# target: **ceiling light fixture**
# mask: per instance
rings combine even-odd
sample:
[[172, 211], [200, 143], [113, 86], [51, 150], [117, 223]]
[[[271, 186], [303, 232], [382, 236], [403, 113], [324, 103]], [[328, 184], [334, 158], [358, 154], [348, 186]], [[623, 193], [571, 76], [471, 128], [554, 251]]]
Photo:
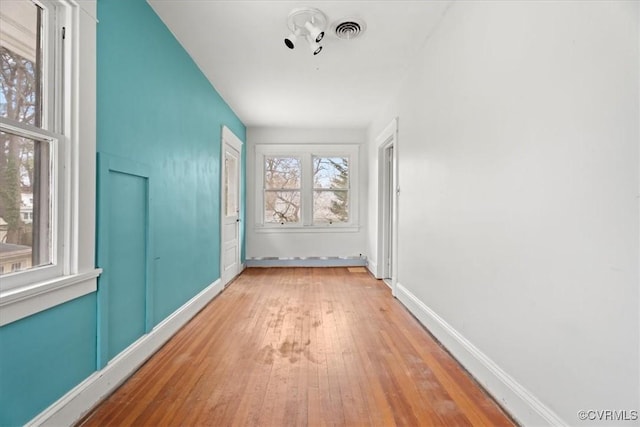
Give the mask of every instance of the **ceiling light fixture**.
[[324, 31], [323, 31], [319, 28], [310, 22], [308, 20], [304, 25], [312, 39], [314, 39], [316, 43], [318, 43], [323, 39], [324, 35]]
[[287, 23], [290, 33], [284, 40], [285, 45], [290, 49], [294, 49], [296, 42], [300, 37], [304, 37], [309, 44], [310, 49], [315, 56], [322, 51], [322, 46], [318, 44], [323, 38], [325, 34], [324, 30], [327, 22], [326, 16], [320, 10], [312, 8], [299, 8], [291, 11], [288, 16]]
[[300, 34], [300, 30], [295, 30], [297, 31], [292, 31], [285, 39], [285, 45], [290, 49], [294, 49], [297, 39]]
[[312, 51], [313, 55], [315, 55], [319, 54], [322, 50], [323, 47], [316, 42], [309, 36], [307, 36], [307, 40], [309, 44], [310, 50]]

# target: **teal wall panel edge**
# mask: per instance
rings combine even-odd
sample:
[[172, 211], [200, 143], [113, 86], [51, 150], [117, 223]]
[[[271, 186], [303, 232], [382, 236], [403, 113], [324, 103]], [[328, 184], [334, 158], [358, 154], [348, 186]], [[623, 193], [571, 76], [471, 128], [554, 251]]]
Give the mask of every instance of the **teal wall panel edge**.
[[[153, 234], [149, 231], [153, 229], [153, 216], [149, 207], [152, 202], [152, 183], [150, 170], [147, 165], [127, 159], [99, 152], [97, 156], [98, 174], [98, 193], [102, 195], [98, 200], [97, 210], [99, 221], [98, 234], [102, 237], [98, 242], [96, 250], [97, 264], [104, 271], [98, 281], [97, 312], [97, 369], [103, 368], [113, 356], [114, 349], [109, 348], [109, 336], [119, 331], [109, 331], [110, 317], [117, 313], [110, 313], [110, 307], [116, 305], [117, 301], [110, 301], [110, 281], [114, 265], [110, 264], [110, 245], [116, 244], [111, 238], [109, 215], [109, 203], [113, 201], [106, 199], [110, 193], [110, 173], [115, 172], [144, 179], [146, 196], [143, 215], [146, 220], [142, 231], [145, 240], [144, 267], [144, 296], [143, 309], [144, 325], [143, 332], [147, 333], [153, 328], [153, 273], [152, 262]], [[143, 335], [139, 334], [136, 339]], [[130, 340], [129, 345], [134, 342]]]

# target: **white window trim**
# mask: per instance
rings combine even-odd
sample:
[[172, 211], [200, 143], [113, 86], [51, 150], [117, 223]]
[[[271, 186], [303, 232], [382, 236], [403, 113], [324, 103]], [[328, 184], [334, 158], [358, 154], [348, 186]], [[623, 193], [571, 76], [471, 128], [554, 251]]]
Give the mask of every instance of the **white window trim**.
[[[53, 208], [57, 234], [54, 255], [57, 265], [40, 267], [14, 274], [4, 275], [0, 280], [3, 286], [0, 290], [0, 327], [4, 325], [95, 291], [100, 270], [95, 268], [95, 187], [96, 119], [96, 0], [86, 0], [79, 2], [72, 0], [46, 0], [46, 4], [56, 3], [63, 10], [57, 15], [64, 23], [57, 21], [54, 31], [60, 35], [62, 24], [67, 29], [64, 43], [66, 71], [63, 84], [56, 84], [56, 88], [64, 87], [64, 93], [61, 100], [63, 115], [56, 115], [53, 123], [48, 123], [47, 128], [60, 129], [62, 135], [51, 133], [50, 138], [57, 138], [57, 155], [61, 163], [56, 166], [59, 180], [52, 188], [53, 192], [62, 192], [54, 195], [56, 202], [61, 204], [61, 210]], [[24, 133], [29, 131], [28, 126], [22, 127], [12, 122], [11, 126]], [[39, 130], [38, 134], [48, 134]]]
[[27, 270], [3, 275], [1, 279], [1, 293], [14, 289], [27, 286], [34, 282], [45, 281], [64, 274], [64, 266], [62, 253], [63, 248], [69, 244], [67, 236], [62, 233], [64, 229], [65, 197], [66, 191], [59, 191], [59, 184], [67, 181], [65, 174], [65, 159], [66, 137], [49, 131], [18, 123], [11, 123], [0, 116], [0, 123], [2, 130], [6, 130], [14, 134], [31, 139], [49, 142], [52, 168], [51, 173], [51, 192], [52, 196], [51, 219], [51, 231], [54, 242], [51, 249], [51, 264], [35, 267]]
[[[255, 223], [254, 230], [259, 233], [272, 233], [291, 232], [295, 233], [324, 232], [359, 232], [359, 144], [256, 144], [255, 149], [256, 176], [255, 183]], [[301, 159], [302, 167], [301, 191], [302, 217], [299, 223], [289, 223], [281, 224], [264, 222], [264, 165], [266, 156], [297, 157]], [[349, 158], [349, 223], [313, 224], [313, 195], [312, 156], [323, 157], [335, 157], [344, 156]]]

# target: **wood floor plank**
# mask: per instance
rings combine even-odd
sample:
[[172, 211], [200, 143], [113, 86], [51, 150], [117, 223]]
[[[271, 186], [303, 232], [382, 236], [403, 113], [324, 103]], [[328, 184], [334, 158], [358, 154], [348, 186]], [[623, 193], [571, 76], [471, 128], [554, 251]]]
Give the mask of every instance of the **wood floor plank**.
[[512, 422], [499, 407], [391, 294], [387, 286], [360, 269], [336, 268], [256, 268], [247, 270], [196, 316], [126, 382], [80, 423], [84, 426], [221, 426], [367, 426], [512, 426]]

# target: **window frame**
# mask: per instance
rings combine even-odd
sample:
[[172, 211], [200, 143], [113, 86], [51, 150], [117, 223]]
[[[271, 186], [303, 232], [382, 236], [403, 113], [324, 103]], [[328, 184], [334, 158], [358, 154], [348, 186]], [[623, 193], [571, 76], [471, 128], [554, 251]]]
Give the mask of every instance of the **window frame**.
[[3, 275], [0, 281], [0, 327], [7, 324], [97, 290], [97, 278], [102, 270], [95, 268], [95, 256], [96, 94], [96, 27], [97, 0], [30, 0], [44, 9], [43, 18], [44, 48], [46, 52], [42, 59], [43, 77], [43, 109], [41, 128], [0, 117], [0, 126], [3, 130], [50, 143], [51, 162], [50, 179], [52, 249], [51, 260], [53, 264]]
[[315, 159], [347, 158], [347, 188], [333, 188], [315, 187], [315, 179], [312, 180], [312, 200], [313, 204], [311, 208], [312, 221], [314, 225], [334, 225], [333, 221], [329, 220], [329, 223], [321, 222], [315, 222], [315, 199], [316, 193], [333, 193], [342, 192], [347, 194], [347, 204], [349, 221], [336, 222], [335, 224], [349, 224], [351, 221], [351, 208], [350, 204], [351, 182], [351, 160], [350, 156], [321, 156], [313, 154], [311, 159], [312, 169], [313, 170]]
[[64, 247], [69, 244], [68, 237], [64, 232], [65, 200], [65, 184], [68, 180], [65, 173], [67, 169], [65, 162], [65, 137], [33, 126], [14, 122], [0, 117], [0, 130], [23, 137], [44, 142], [49, 144], [50, 150], [49, 174], [51, 221], [49, 233], [51, 242], [50, 264], [34, 267], [21, 271], [12, 271], [3, 275], [0, 284], [0, 292], [4, 292], [27, 285], [31, 283], [50, 279], [62, 275], [67, 271], [62, 254]]
[[[1, 276], [0, 291], [4, 292], [30, 284], [60, 276], [69, 270], [62, 255], [64, 248], [69, 245], [68, 233], [64, 233], [64, 217], [68, 210], [65, 204], [65, 199], [71, 166], [65, 155], [69, 129], [64, 127], [63, 120], [70, 95], [64, 84], [64, 76], [68, 74], [72, 65], [70, 55], [65, 57], [64, 52], [68, 50], [68, 38], [63, 39], [63, 28], [69, 26], [68, 8], [61, 2], [53, 0], [42, 0], [32, 2], [43, 10], [42, 29], [43, 38], [41, 42], [43, 53], [41, 59], [42, 67], [41, 121], [40, 126], [20, 122], [0, 116], [0, 130], [21, 137], [39, 141], [49, 145], [50, 158], [48, 162], [49, 186], [48, 198], [50, 207], [48, 232], [50, 240], [49, 264], [34, 267], [21, 271], [12, 271]], [[32, 251], [40, 250], [32, 247]]]
[[[266, 222], [265, 195], [270, 192], [275, 193], [281, 192], [299, 193], [300, 207], [301, 212], [303, 211], [302, 207], [303, 199], [303, 174], [304, 176], [303, 167], [303, 159], [299, 156], [293, 155], [264, 154], [262, 157], [262, 198], [262, 223], [271, 226], [280, 226], [284, 225], [293, 226], [299, 226], [303, 224], [303, 219], [301, 215], [298, 221], [294, 222]], [[264, 178], [266, 173], [265, 166], [267, 158], [285, 158], [296, 159], [300, 168], [300, 185], [293, 188], [267, 188]]]
[[[255, 149], [256, 176], [255, 183], [255, 232], [354, 232], [359, 231], [359, 211], [358, 207], [359, 191], [359, 152], [360, 148], [358, 144], [256, 144]], [[299, 223], [265, 223], [265, 161], [266, 157], [295, 157], [301, 160], [301, 185], [300, 189], [301, 201], [301, 215]], [[348, 194], [349, 222], [313, 223], [313, 198], [315, 189], [313, 179], [313, 157], [345, 157], [349, 159], [349, 179]]]

